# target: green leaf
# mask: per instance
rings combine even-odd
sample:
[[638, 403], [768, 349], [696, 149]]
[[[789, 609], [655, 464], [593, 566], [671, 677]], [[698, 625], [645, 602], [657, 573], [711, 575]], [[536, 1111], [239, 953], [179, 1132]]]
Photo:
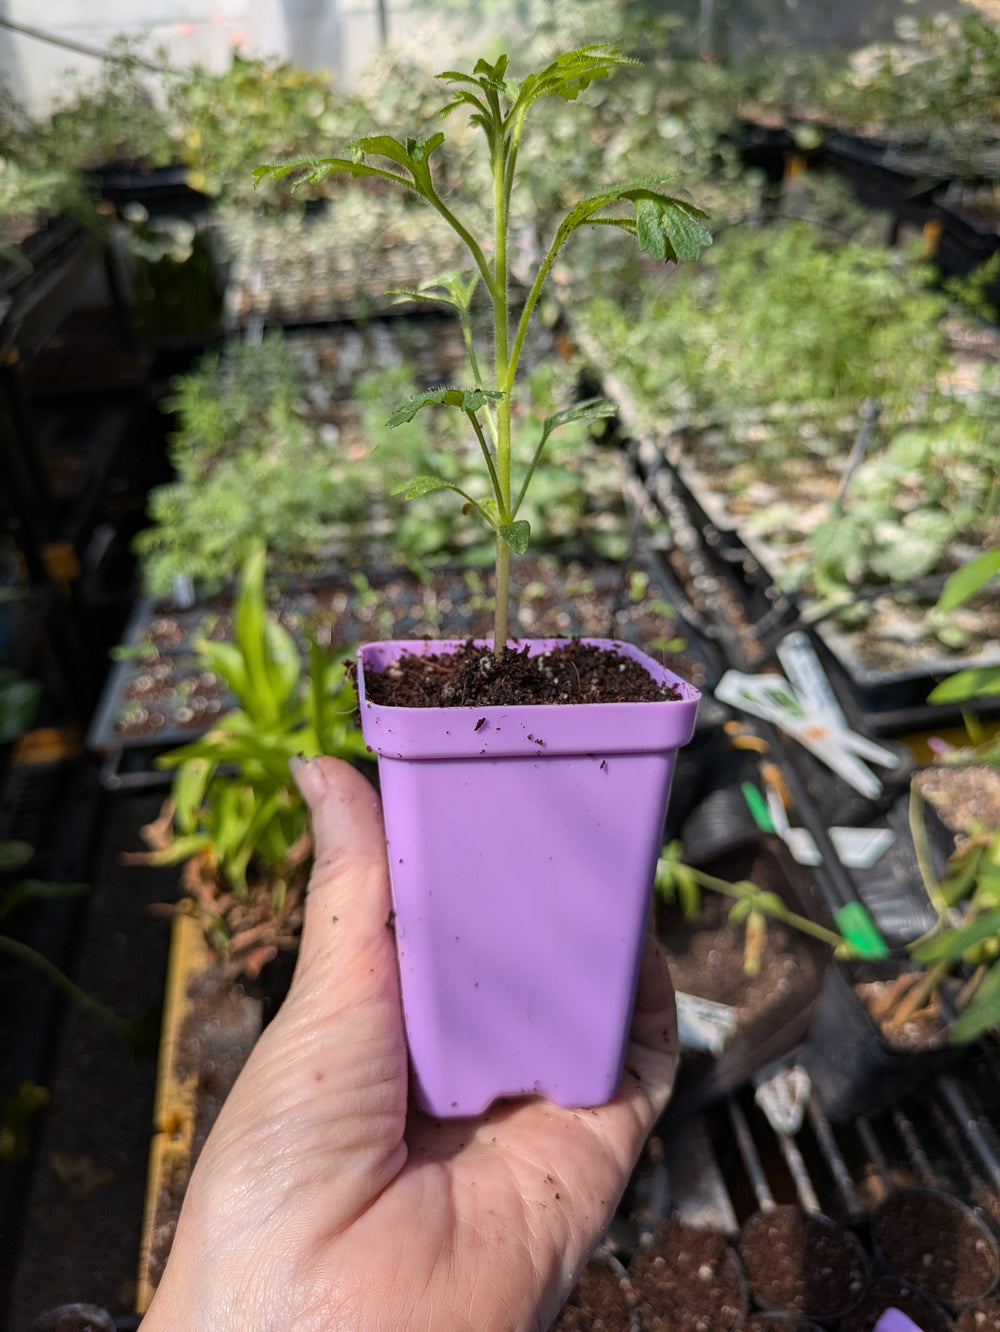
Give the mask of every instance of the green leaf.
[[928, 696], [929, 701], [936, 704], [970, 699], [991, 697], [1000, 695], [1000, 667], [978, 667], [961, 671], [950, 677], [934, 688]]
[[34, 855], [34, 848], [28, 843], [22, 840], [10, 840], [0, 842], [0, 873], [16, 871], [28, 863]]
[[393, 412], [386, 424], [390, 429], [412, 420], [423, 407], [438, 404], [455, 407], [467, 412], [477, 412], [489, 401], [500, 401], [503, 396], [502, 392], [481, 389], [465, 390], [443, 387], [427, 390], [413, 396]]
[[31, 725], [34, 720], [42, 695], [42, 684], [36, 681], [19, 678], [14, 678], [0, 685], [0, 744], [8, 743], [24, 733]]
[[194, 832], [196, 828], [198, 811], [204, 797], [209, 780], [215, 767], [206, 757], [195, 757], [189, 759], [180, 766], [172, 783], [172, 794], [174, 802], [174, 823], [181, 833], [186, 835]]
[[420, 475], [392, 489], [389, 493], [395, 495], [399, 494], [408, 499], [412, 499], [443, 489], [457, 489], [452, 483], [439, 477]]
[[528, 548], [530, 536], [530, 524], [524, 520], [518, 520], [508, 524], [500, 524], [497, 530], [499, 535], [510, 549], [517, 555], [523, 555]]
[[265, 718], [273, 719], [281, 709], [268, 666], [266, 631], [266, 607], [264, 579], [267, 555], [263, 542], [255, 542], [245, 560], [241, 571], [234, 613], [234, 629], [236, 644], [245, 664], [248, 690], [241, 700], [245, 709]]
[[915, 948], [912, 954], [915, 961], [922, 965], [957, 959], [969, 948], [984, 940], [1000, 934], [1000, 909], [984, 912], [968, 924], [947, 930]]
[[1000, 572], [1000, 548], [986, 551], [973, 559], [949, 576], [946, 581], [937, 604], [937, 609], [941, 611], [950, 611], [962, 604], [983, 587]]
[[951, 1027], [948, 1038], [952, 1044], [964, 1044], [974, 1039], [984, 1032], [1000, 1023], [1000, 963], [995, 963], [981, 982], [973, 999]]
[[[563, 220], [550, 251], [558, 250], [570, 234], [583, 225], [612, 225], [635, 235], [641, 247], [657, 259], [678, 262], [697, 259], [702, 250], [713, 243], [711, 234], [699, 221], [707, 216], [702, 210], [685, 201], [662, 193], [645, 184], [633, 182], [608, 189], [596, 195], [578, 201]], [[603, 210], [623, 200], [633, 202], [637, 218], [598, 216]]]
[[657, 260], [679, 262], [697, 260], [703, 249], [713, 244], [711, 234], [697, 219], [706, 215], [682, 201], [651, 191], [623, 191], [623, 197], [634, 200], [636, 212], [636, 234], [640, 247]]
[[595, 397], [580, 401], [567, 408], [548, 416], [543, 423], [543, 436], [546, 440], [554, 430], [571, 423], [613, 418], [619, 412], [616, 404], [605, 398]]

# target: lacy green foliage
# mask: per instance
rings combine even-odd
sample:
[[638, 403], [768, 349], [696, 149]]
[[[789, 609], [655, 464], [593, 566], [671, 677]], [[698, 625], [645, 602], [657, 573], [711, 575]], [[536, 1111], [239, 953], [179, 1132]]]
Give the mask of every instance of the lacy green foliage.
[[96, 76], [75, 78], [48, 116], [36, 122], [29, 137], [26, 161], [38, 168], [79, 170], [111, 163], [127, 163], [143, 167], [165, 166], [174, 159], [176, 147], [171, 119], [164, 108], [160, 76], [144, 67], [140, 41], [125, 36], [114, 39], [108, 46], [109, 59], [102, 62]]
[[[764, 447], [771, 462], [801, 448], [801, 423], [807, 418], [827, 433], [830, 453], [843, 448], [849, 437], [844, 431], [866, 399], [875, 398], [890, 422], [925, 398], [948, 357], [939, 321], [945, 307], [943, 299], [927, 289], [925, 269], [897, 252], [863, 245], [826, 243], [808, 224], [792, 222], [760, 228], [746, 226], [725, 231], [700, 267], [681, 271], [671, 283], [650, 284], [628, 313], [597, 297], [584, 305], [581, 322], [608, 369], [623, 379], [643, 420], [661, 427], [684, 420], [718, 424], [736, 441], [736, 426], [748, 417], [765, 417], [771, 427]], [[760, 441], [751, 446], [756, 457], [761, 453]]]
[[1000, 28], [994, 19], [973, 10], [959, 17], [952, 15], [902, 19], [897, 25], [897, 41], [867, 47], [853, 54], [838, 77], [828, 79], [820, 88], [826, 108], [836, 116], [838, 123], [912, 136], [918, 133], [927, 145], [957, 156], [956, 166], [969, 162], [984, 148], [995, 153], [995, 128], [1000, 108]]
[[[995, 446], [1000, 419], [1000, 397], [987, 415], [959, 415], [934, 426], [904, 428], [895, 433], [885, 448], [859, 466], [844, 501], [811, 533], [812, 583], [819, 594], [835, 594], [837, 588], [908, 582], [948, 568], [954, 549], [977, 546], [989, 538], [1000, 539], [1000, 454]], [[942, 613], [953, 607], [954, 603], [940, 607]]]
[[47, 219], [66, 214], [89, 224], [97, 222], [91, 199], [80, 176], [75, 171], [56, 168], [38, 168], [20, 163], [10, 158], [0, 159], [0, 246], [18, 243], [29, 232]]
[[175, 412], [179, 427], [170, 442], [170, 456], [177, 479], [150, 492], [148, 507], [151, 525], [138, 534], [135, 544], [147, 586], [152, 593], [167, 593], [175, 575], [186, 574], [204, 591], [217, 590], [233, 581], [254, 543], [263, 539], [284, 572], [307, 572], [323, 560], [333, 524], [366, 516], [367, 491], [350, 462], [338, 451], [336, 434], [310, 419], [303, 399], [303, 371], [284, 351], [281, 335], [269, 335], [258, 348], [245, 344], [232, 348], [224, 360], [218, 352], [208, 355], [193, 372], [178, 379], [169, 407]]
[[296, 755], [311, 757], [326, 754], [354, 760], [366, 751], [354, 721], [356, 698], [343, 661], [344, 653], [328, 654], [311, 642], [305, 661], [301, 647], [268, 611], [265, 580], [266, 552], [262, 543], [256, 542], [243, 563], [234, 610], [234, 641], [201, 640], [196, 644], [200, 667], [224, 679], [239, 705], [219, 719], [206, 735], [159, 758], [158, 763], [176, 772], [172, 787], [173, 833], [168, 844], [149, 858], [152, 864], [176, 864], [207, 853], [216, 872], [238, 898], [247, 896], [249, 874], [263, 869], [271, 885], [273, 904], [279, 911], [288, 877], [302, 862], [295, 857], [309, 826], [306, 806], [291, 777], [288, 761]]
[[247, 203], [251, 194], [251, 168], [265, 156], [289, 155], [307, 135], [350, 133], [358, 113], [358, 103], [348, 97], [333, 93], [328, 74], [304, 71], [284, 60], [247, 58], [235, 50], [228, 68], [218, 73], [194, 66], [169, 87], [169, 105], [175, 121], [183, 127], [177, 152], [189, 169], [189, 183], [219, 202]]
[[[463, 413], [479, 446], [489, 494], [482, 500], [442, 477], [417, 476], [409, 484], [413, 495], [449, 488], [491, 528], [496, 538], [496, 607], [494, 638], [499, 652], [507, 642], [510, 552], [523, 553], [530, 537], [529, 523], [518, 512], [550, 435], [569, 419], [607, 416], [609, 408], [597, 402], [542, 422], [533, 452], [523, 459], [512, 452], [512, 406], [520, 394], [518, 368], [527, 333], [546, 282], [570, 235], [586, 227], [605, 227], [627, 232], [655, 261], [695, 259], [712, 239], [702, 224], [703, 213], [688, 202], [659, 190], [657, 181], [636, 180], [584, 196], [578, 179], [572, 202], [524, 280], [527, 292], [522, 305], [511, 301], [511, 277], [515, 271], [512, 227], [523, 192], [515, 189], [522, 141], [531, 110], [549, 98], [571, 103], [619, 69], [634, 63], [610, 46], [596, 44], [560, 54], [517, 80], [508, 75], [508, 56], [479, 60], [471, 71], [451, 70], [439, 76], [449, 87], [438, 117], [465, 110], [489, 169], [490, 228], [480, 227], [480, 214], [465, 216], [459, 198], [453, 210], [440, 188], [442, 179], [431, 161], [447, 139], [442, 131], [401, 139], [387, 133], [368, 134], [349, 143], [345, 156], [307, 158], [258, 166], [255, 178], [319, 183], [336, 176], [390, 186], [427, 202], [465, 246], [471, 266], [469, 279], [447, 274], [429, 289], [405, 293], [452, 305], [463, 324], [472, 381], [458, 393], [426, 393], [395, 419], [404, 420], [422, 406], [444, 405]], [[478, 347], [471, 317], [472, 300], [480, 287], [492, 312], [492, 337]]]

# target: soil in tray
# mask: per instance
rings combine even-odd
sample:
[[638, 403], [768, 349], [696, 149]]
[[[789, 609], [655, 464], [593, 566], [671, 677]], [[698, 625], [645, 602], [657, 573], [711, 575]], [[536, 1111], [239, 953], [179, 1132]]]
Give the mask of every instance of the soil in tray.
[[[975, 1303], [964, 1309], [954, 1323], [955, 1332], [1000, 1332], [1000, 1296], [994, 1296]], [[936, 1329], [924, 1329], [924, 1332], [936, 1332]]]
[[867, 1283], [867, 1261], [861, 1244], [853, 1234], [828, 1218], [809, 1214], [794, 1205], [778, 1206], [774, 1211], [756, 1213], [743, 1224], [737, 1248], [751, 1293], [762, 1306], [786, 1310], [817, 1318], [842, 1316], [861, 1298]]
[[[913, 1321], [922, 1332], [949, 1332], [951, 1319], [940, 1306], [925, 1293], [894, 1278], [886, 1276], [873, 1281], [860, 1302], [840, 1323], [840, 1332], [871, 1332], [881, 1315], [889, 1308], [898, 1309]], [[969, 1332], [977, 1332], [970, 1327]]]
[[[702, 1077], [709, 1077], [723, 1090], [750, 1075], [761, 1063], [775, 1058], [801, 1039], [832, 957], [829, 947], [776, 919], [768, 919], [757, 974], [746, 972], [746, 928], [729, 920], [733, 899], [705, 889], [697, 917], [686, 920], [678, 907], [658, 902], [656, 909], [656, 933], [666, 952], [670, 973], [676, 990], [729, 1006], [734, 1011], [736, 1030], [719, 1059], [686, 1051], [674, 1109], [684, 1095], [697, 1096]], [[761, 890], [776, 893], [798, 912], [805, 905], [790, 897], [782, 846], [771, 848], [770, 839], [754, 838], [717, 857], [702, 867], [726, 881], [750, 880]]]
[[880, 1206], [873, 1221], [873, 1241], [881, 1260], [901, 1278], [947, 1304], [961, 1306], [980, 1298], [990, 1291], [1000, 1274], [1000, 1258], [996, 1244], [983, 1222], [956, 1200], [927, 1189], [909, 1189], [894, 1193]]
[[[273, 615], [304, 644], [312, 636], [324, 650], [349, 652], [357, 642], [388, 638], [488, 637], [492, 631], [492, 601], [487, 579], [479, 570], [445, 569], [421, 578], [407, 570], [382, 571], [357, 580], [344, 574], [283, 595], [274, 602]], [[520, 637], [596, 636], [622, 639], [665, 661], [676, 673], [696, 686], [707, 684], [705, 667], [698, 651], [684, 646], [684, 628], [670, 613], [663, 591], [641, 565], [592, 564], [540, 555], [516, 560], [511, 576], [518, 612], [515, 634]], [[192, 648], [199, 635], [222, 639], [233, 634], [230, 609], [226, 599], [218, 598], [198, 609], [180, 613], [164, 603], [153, 605], [148, 621], [135, 632], [132, 646], [149, 650], [136, 660], [118, 663], [101, 725], [92, 742], [99, 748], [125, 743], [179, 743], [208, 728], [227, 704], [224, 688], [197, 668]]]
[[736, 1255], [723, 1236], [713, 1231], [697, 1229], [684, 1224], [675, 1213], [658, 1226], [650, 1243], [633, 1258], [628, 1274], [637, 1298], [643, 1332], [730, 1332], [741, 1324], [746, 1314], [746, 1292]]
[[626, 1275], [610, 1263], [596, 1257], [589, 1263], [552, 1327], [550, 1332], [631, 1332], [634, 1293]]

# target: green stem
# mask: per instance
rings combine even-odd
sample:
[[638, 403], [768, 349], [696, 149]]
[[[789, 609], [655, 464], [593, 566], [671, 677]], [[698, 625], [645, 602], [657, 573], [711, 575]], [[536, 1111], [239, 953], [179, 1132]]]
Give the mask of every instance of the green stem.
[[[509, 524], [511, 520], [511, 416], [508, 353], [509, 333], [507, 226], [510, 181], [507, 176], [507, 144], [501, 121], [494, 136], [492, 165], [495, 251], [493, 300], [494, 316], [494, 369], [496, 386], [505, 385], [504, 396], [497, 405], [496, 422], [496, 487], [499, 525]], [[504, 655], [509, 635], [508, 616], [510, 549], [498, 533], [496, 563], [494, 627], [494, 652], [497, 657]]]
[[496, 540], [495, 610], [494, 615], [494, 655], [500, 657], [505, 652], [509, 635], [509, 582], [510, 548], [498, 533]]
[[469, 410], [466, 414], [471, 423], [478, 440], [488, 471], [492, 487], [499, 511], [502, 499], [499, 480], [489, 445], [477, 416], [475, 412]]
[[[841, 935], [799, 914], [789, 910], [779, 912], [775, 911], [757, 899], [755, 894], [755, 905], [766, 914], [774, 916], [802, 932], [823, 942], [836, 949], [842, 947], [845, 941]], [[700, 886], [711, 889], [738, 900], [743, 900], [749, 895], [732, 884], [702, 871], [686, 866], [687, 870]]]
[[20, 941], [5, 935], [0, 935], [0, 950], [32, 966], [41, 972], [57, 987], [78, 1004], [116, 1029], [127, 1038], [130, 1029], [129, 1022], [95, 1000], [77, 985], [58, 967], [41, 953]]

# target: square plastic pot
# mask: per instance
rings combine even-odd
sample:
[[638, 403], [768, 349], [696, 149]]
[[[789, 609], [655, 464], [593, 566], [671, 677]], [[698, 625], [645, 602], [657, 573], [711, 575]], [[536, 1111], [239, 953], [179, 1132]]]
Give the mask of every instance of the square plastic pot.
[[[378, 758], [392, 885], [395, 928], [413, 1093], [421, 1108], [438, 1117], [478, 1114], [497, 1098], [541, 1094], [563, 1106], [595, 1106], [612, 1099], [620, 1083], [655, 870], [677, 750], [693, 736], [699, 692], [630, 644], [586, 638], [642, 663], [656, 680], [677, 687], [677, 701], [464, 708], [405, 708], [374, 704], [366, 696], [366, 674], [382, 672], [403, 653], [444, 654], [462, 645], [456, 641], [393, 641], [368, 644], [359, 649], [358, 689], [364, 738]], [[556, 647], [562, 640], [529, 640], [531, 656]]]

